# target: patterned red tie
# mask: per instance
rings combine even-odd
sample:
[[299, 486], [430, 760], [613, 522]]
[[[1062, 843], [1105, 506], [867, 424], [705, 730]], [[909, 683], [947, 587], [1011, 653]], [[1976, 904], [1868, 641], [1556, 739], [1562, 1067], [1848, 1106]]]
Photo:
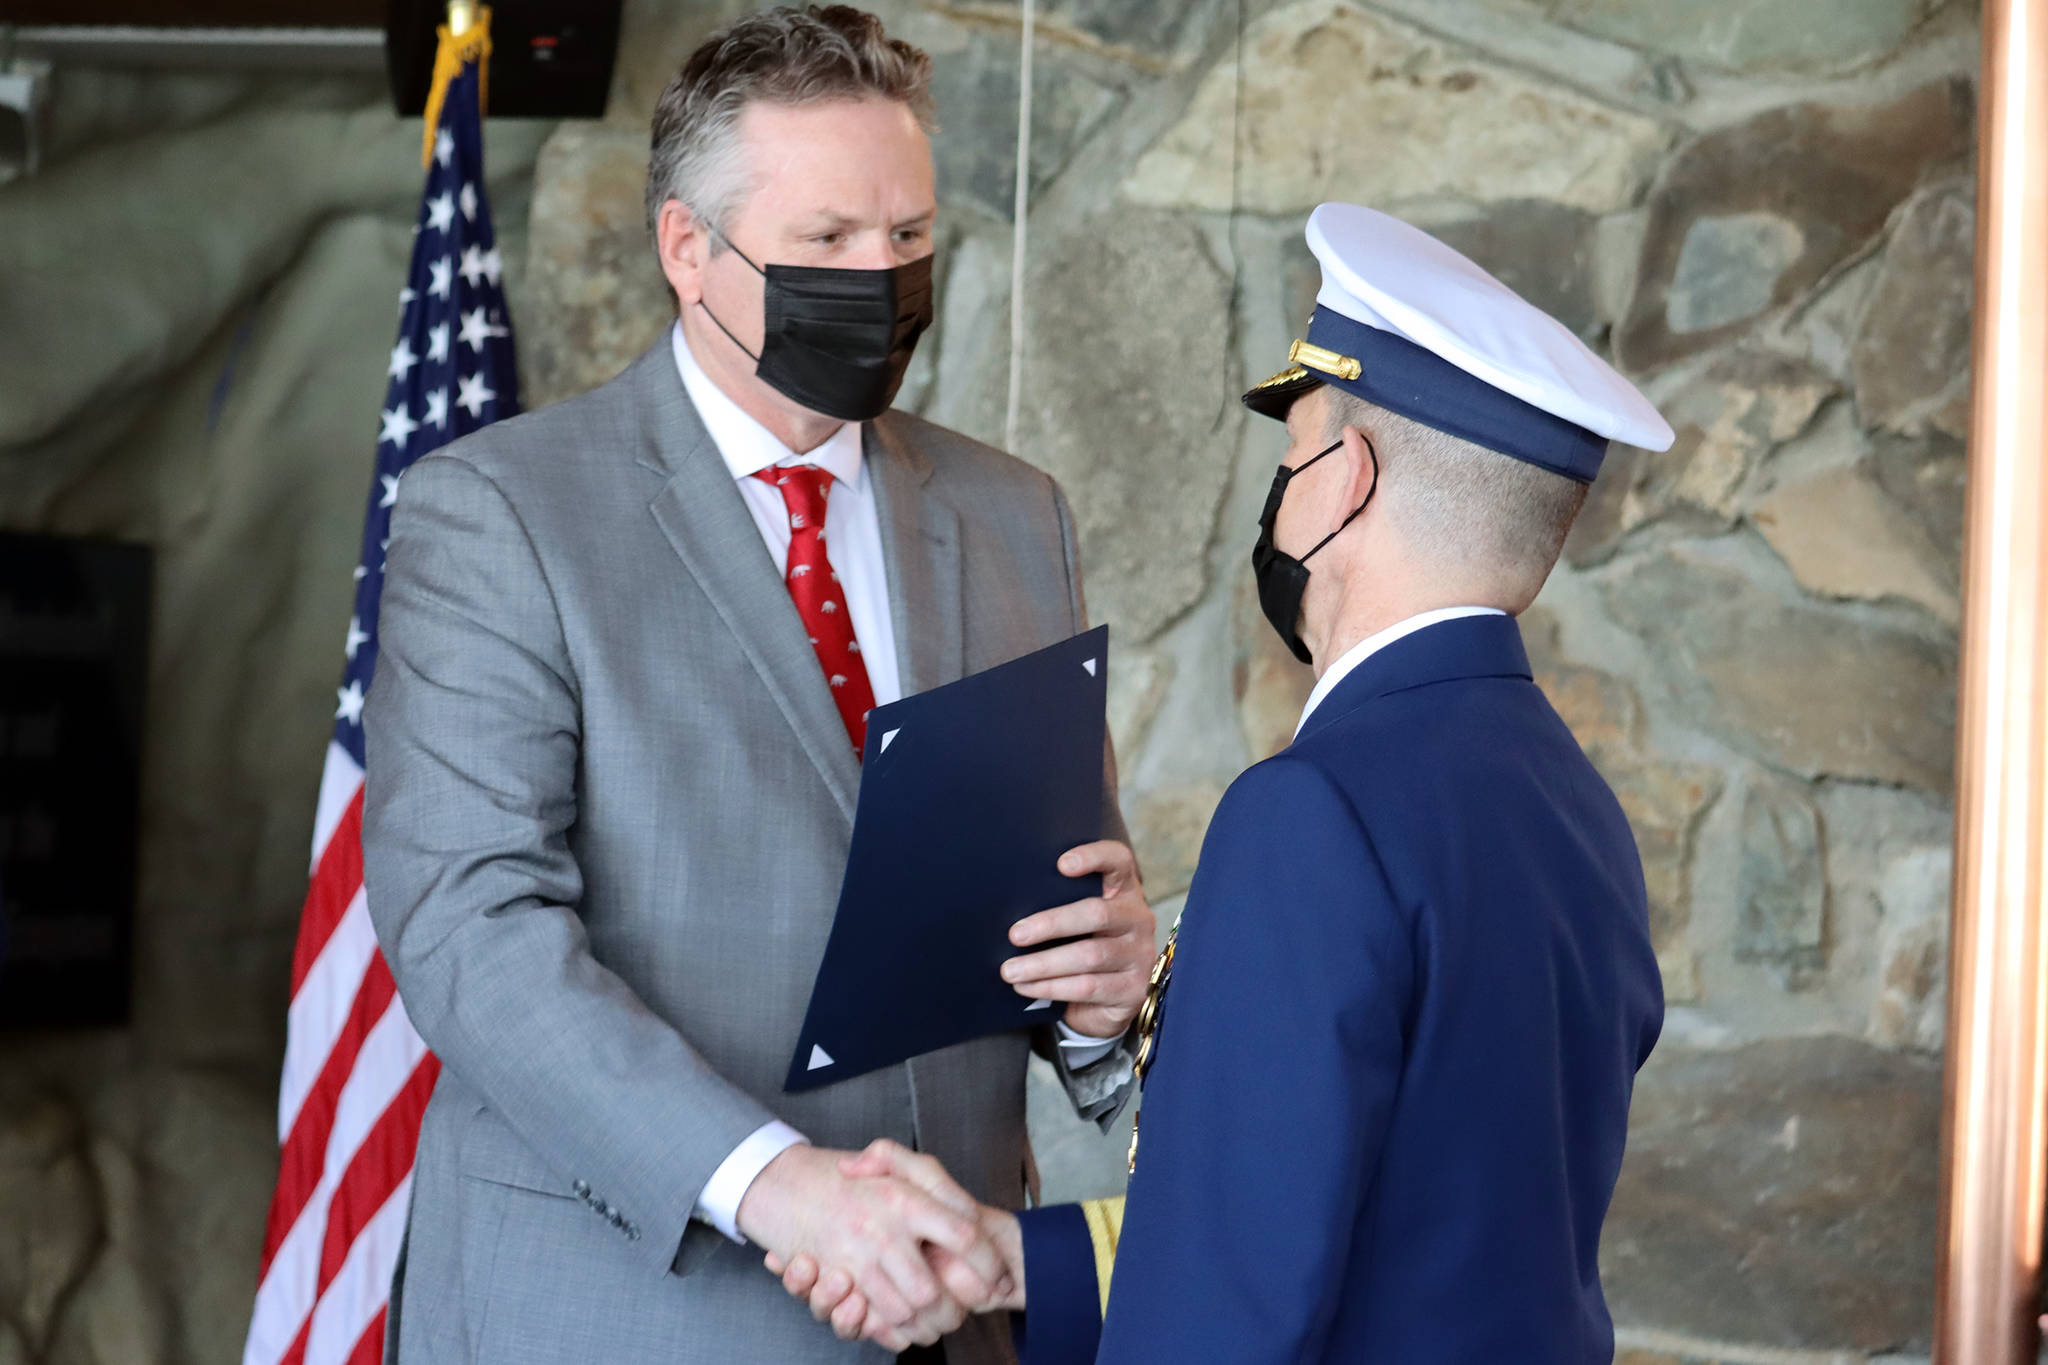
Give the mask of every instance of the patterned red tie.
[[824, 538], [824, 525], [832, 474], [814, 466], [777, 467], [757, 471], [752, 477], [780, 488], [788, 515], [791, 535], [785, 581], [822, 667], [858, 760], [864, 749], [868, 712], [876, 703], [839, 579], [829, 563]]

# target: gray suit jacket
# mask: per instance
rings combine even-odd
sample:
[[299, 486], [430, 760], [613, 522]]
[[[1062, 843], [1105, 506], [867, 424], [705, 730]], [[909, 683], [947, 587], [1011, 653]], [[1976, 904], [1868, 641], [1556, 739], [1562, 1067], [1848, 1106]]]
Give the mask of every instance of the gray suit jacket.
[[[879, 1348], [839, 1343], [743, 1249], [689, 1217], [704, 1182], [747, 1135], [779, 1116], [822, 1145], [855, 1148], [884, 1135], [936, 1156], [977, 1199], [1017, 1208], [1035, 1178], [1025, 1125], [1026, 1033], [985, 1038], [799, 1096], [780, 1089], [836, 906], [860, 774], [829, 691], [782, 580], [680, 381], [666, 337], [611, 384], [547, 410], [501, 422], [419, 461], [402, 480], [389, 544], [378, 672], [367, 710], [368, 780], [363, 834], [368, 904], [407, 1011], [445, 1066], [422, 1124], [405, 1258], [394, 1289], [389, 1330], [404, 1365], [885, 1361]], [[1085, 626], [1071, 513], [1049, 477], [1000, 452], [894, 411], [866, 426], [905, 692], [920, 691], [1068, 637]], [[1127, 1054], [1064, 1079], [1083, 1114], [1106, 1119], [1129, 1091]], [[951, 1365], [1010, 1361], [1006, 1327], [976, 1319], [947, 1342]]]

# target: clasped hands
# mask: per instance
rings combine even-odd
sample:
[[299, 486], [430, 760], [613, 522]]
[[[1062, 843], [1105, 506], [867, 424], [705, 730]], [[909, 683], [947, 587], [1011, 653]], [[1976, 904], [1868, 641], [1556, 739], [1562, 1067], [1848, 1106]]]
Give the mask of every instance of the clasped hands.
[[[869, 1338], [894, 1351], [932, 1342], [959, 1327], [968, 1314], [1023, 1306], [1024, 1283], [1020, 1237], [1015, 1216], [979, 1205], [933, 1159], [884, 1140], [857, 1154], [799, 1145], [783, 1151], [757, 1178], [738, 1208], [740, 1231], [767, 1252], [766, 1266], [843, 1339]], [[1128, 846], [1106, 840], [1068, 851], [1058, 865], [1067, 876], [1102, 875], [1102, 895], [1036, 914], [1014, 925], [1010, 939], [1019, 949], [1067, 938], [1075, 941], [1021, 954], [1004, 963], [1003, 976], [1022, 996], [1067, 1002], [1066, 1022], [1077, 1032], [1106, 1039], [1125, 1032], [1141, 1006], [1154, 953], [1155, 922]]]

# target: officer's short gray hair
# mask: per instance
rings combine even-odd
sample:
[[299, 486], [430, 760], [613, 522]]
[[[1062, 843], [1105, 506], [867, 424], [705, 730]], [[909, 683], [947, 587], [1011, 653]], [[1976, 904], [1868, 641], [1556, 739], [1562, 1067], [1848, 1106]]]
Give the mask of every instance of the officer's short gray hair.
[[1398, 415], [1331, 385], [1326, 439], [1334, 441], [1347, 425], [1370, 434], [1381, 465], [1382, 493], [1409, 543], [1447, 564], [1480, 568], [1503, 585], [1534, 595], [1554, 565], [1588, 492], [1588, 485]]
[[706, 40], [688, 58], [664, 90], [654, 112], [645, 206], [650, 234], [666, 201], [677, 199], [721, 233], [751, 187], [736, 131], [740, 113], [750, 101], [797, 105], [827, 100], [878, 97], [906, 104], [927, 133], [935, 127], [928, 55], [910, 44], [889, 38], [879, 18], [849, 5], [776, 6], [741, 19]]

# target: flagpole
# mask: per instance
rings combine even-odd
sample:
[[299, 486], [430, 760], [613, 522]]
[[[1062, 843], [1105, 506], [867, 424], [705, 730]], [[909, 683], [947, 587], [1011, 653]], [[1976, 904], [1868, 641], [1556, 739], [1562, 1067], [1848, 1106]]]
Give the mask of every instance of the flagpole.
[[1939, 1365], [2032, 1365], [2041, 1340], [2034, 1320], [2042, 1273], [2044, 1165], [2048, 1165], [2048, 940], [2044, 940], [2044, 876], [2048, 876], [2048, 449], [2048, 0], [1984, 0], [1973, 411], [1969, 466], [1958, 750], [1949, 1053], [1946, 1081], [1934, 1360]]

